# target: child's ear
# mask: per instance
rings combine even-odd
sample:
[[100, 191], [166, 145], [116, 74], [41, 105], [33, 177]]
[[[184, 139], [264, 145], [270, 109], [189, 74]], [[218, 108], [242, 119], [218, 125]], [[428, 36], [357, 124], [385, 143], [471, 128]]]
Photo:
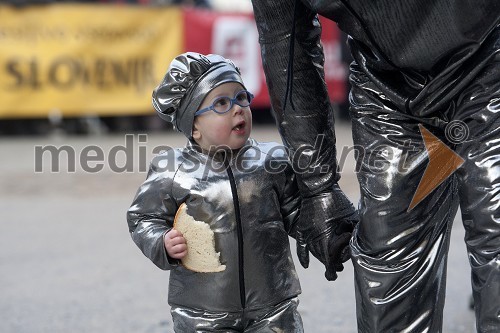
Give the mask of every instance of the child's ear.
[[196, 125], [196, 120], [193, 125], [192, 134], [192, 136], [195, 141], [201, 139], [201, 133], [198, 129]]

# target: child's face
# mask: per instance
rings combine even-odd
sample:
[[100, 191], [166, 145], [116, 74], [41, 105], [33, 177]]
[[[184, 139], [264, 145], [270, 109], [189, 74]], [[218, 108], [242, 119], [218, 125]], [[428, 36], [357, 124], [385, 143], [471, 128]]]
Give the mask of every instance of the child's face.
[[[193, 128], [193, 140], [205, 150], [209, 151], [215, 148], [223, 148], [228, 147], [231, 149], [238, 149], [242, 147], [250, 136], [252, 125], [252, 117], [250, 107], [242, 107], [234, 103], [232, 107], [227, 113], [219, 114], [213, 111], [207, 111], [195, 117]], [[244, 89], [241, 84], [234, 82], [229, 82], [221, 85], [212, 90], [204, 99], [200, 107], [200, 110], [211, 106], [213, 102], [216, 98], [226, 96], [232, 98], [239, 92]]]

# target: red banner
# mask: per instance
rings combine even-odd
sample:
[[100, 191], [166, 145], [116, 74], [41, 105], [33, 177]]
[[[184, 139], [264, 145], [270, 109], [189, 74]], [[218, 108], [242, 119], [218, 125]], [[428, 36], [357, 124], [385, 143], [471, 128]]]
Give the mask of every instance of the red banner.
[[[253, 106], [259, 108], [269, 108], [270, 102], [261, 61], [256, 25], [252, 14], [236, 13], [224, 13], [195, 9], [185, 9], [184, 14], [184, 51], [192, 51], [207, 54], [212, 53], [219, 54], [234, 61], [241, 70], [243, 79], [248, 90], [255, 95]], [[325, 55], [325, 77], [332, 102], [341, 104], [346, 98], [346, 67], [341, 61], [341, 50], [339, 36], [339, 31], [334, 23], [325, 19], [321, 19], [323, 31], [322, 38]]]

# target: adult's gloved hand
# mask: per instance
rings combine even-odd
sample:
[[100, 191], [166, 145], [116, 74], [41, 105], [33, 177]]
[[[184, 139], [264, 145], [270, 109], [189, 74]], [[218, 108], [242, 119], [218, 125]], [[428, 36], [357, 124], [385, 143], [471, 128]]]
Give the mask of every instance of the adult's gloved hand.
[[336, 183], [331, 192], [321, 193], [315, 196], [303, 198], [301, 207], [300, 216], [297, 228], [297, 252], [299, 261], [304, 268], [307, 268], [309, 264], [309, 251], [324, 264], [326, 269], [325, 274], [326, 279], [330, 281], [336, 280], [338, 272], [343, 270], [343, 263], [350, 258], [349, 245], [353, 230], [359, 219], [358, 215], [352, 204]]

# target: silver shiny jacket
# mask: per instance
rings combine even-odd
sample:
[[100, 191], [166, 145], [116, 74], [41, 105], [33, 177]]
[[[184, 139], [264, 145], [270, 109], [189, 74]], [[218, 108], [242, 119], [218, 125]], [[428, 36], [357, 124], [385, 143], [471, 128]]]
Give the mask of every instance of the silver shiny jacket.
[[[258, 143], [250, 138], [245, 146], [232, 156], [219, 154], [209, 156], [199, 151], [198, 147], [190, 143], [183, 149], [171, 149], [159, 155], [153, 160], [147, 179], [139, 189], [127, 215], [129, 228], [133, 240], [147, 257], [161, 269], [170, 270], [169, 303], [177, 305], [214, 311], [238, 311], [242, 309], [256, 309], [272, 305], [299, 294], [301, 290], [291, 255], [288, 236], [295, 236], [295, 228], [300, 206], [300, 199], [294, 175], [284, 148], [276, 143]], [[188, 213], [196, 219], [208, 223], [215, 234], [216, 250], [221, 253], [220, 258], [222, 264], [226, 265], [226, 270], [219, 273], [197, 273], [186, 269], [174, 259], [168, 257], [163, 242], [163, 234], [172, 228], [175, 213], [182, 202], [187, 203]]]

